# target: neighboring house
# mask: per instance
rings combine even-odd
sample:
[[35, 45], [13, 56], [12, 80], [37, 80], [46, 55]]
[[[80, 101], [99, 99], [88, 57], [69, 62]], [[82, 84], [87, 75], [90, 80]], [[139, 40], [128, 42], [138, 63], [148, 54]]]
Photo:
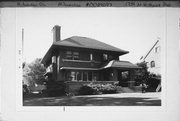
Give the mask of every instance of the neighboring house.
[[129, 86], [133, 86], [134, 84], [134, 70], [140, 68], [135, 65], [127, 61], [120, 61], [118, 57], [128, 53], [130, 53], [129, 52], [112, 46], [96, 40], [91, 38], [75, 36], [62, 40], [61, 39], [60, 30], [61, 32], [61, 27], [57, 25], [53, 27], [53, 42], [51, 46], [45, 55], [42, 60], [42, 62], [47, 69], [47, 71], [45, 75], [47, 78], [49, 80], [57, 82], [65, 82], [67, 87], [68, 87], [68, 90], [77, 90], [83, 84], [92, 83], [90, 82], [97, 83], [112, 83], [121, 81], [122, 76], [122, 72], [127, 71], [129, 72], [129, 78], [128, 82]]
[[161, 65], [160, 60], [161, 56], [160, 58], [161, 49], [160, 45], [160, 41], [159, 38], [147, 53], [144, 57], [141, 57], [141, 60], [146, 62], [147, 64], [148, 70], [150, 73], [160, 75], [160, 71], [161, 71], [160, 69]]

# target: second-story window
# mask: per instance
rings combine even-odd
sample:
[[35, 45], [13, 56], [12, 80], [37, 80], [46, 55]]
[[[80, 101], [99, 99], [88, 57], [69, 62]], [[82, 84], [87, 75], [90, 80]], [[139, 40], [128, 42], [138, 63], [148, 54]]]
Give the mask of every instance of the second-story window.
[[158, 53], [160, 51], [160, 47], [158, 46], [159, 47], [155, 47], [155, 53]]
[[66, 59], [68, 59], [72, 60], [72, 52], [70, 51], [66, 51]]
[[155, 61], [151, 61], [151, 63], [150, 64], [152, 65], [150, 65], [152, 69], [154, 66], [155, 68]]
[[109, 60], [113, 60], [115, 58], [111, 55], [109, 55]]
[[103, 59], [104, 61], [108, 60], [108, 55], [107, 54], [103, 54]]
[[90, 57], [90, 61], [94, 60], [93, 59], [93, 54], [91, 52]]
[[79, 52], [73, 52], [73, 60], [79, 60]]
[[66, 51], [66, 59], [73, 60], [79, 60], [79, 52]]

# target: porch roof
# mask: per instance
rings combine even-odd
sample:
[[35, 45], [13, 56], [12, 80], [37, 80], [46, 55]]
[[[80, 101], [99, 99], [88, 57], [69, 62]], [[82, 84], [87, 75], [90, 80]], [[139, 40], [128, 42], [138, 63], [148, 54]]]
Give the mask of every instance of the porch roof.
[[85, 68], [73, 67], [61, 67], [60, 70], [66, 69], [69, 70], [67, 69], [72, 70], [100, 70], [97, 68]]
[[109, 62], [104, 65], [100, 68], [88, 68], [74, 67], [65, 67], [65, 66], [60, 68], [60, 70], [66, 69], [67, 70], [101, 70], [109, 68], [125, 69], [139, 69], [142, 67], [138, 67], [138, 66], [127, 61], [123, 61], [113, 60]]
[[139, 69], [142, 68], [137, 66], [137, 65], [130, 63], [132, 62], [126, 61], [120, 61], [116, 60], [112, 60], [106, 64], [101, 68], [103, 69], [110, 68], [110, 67], [114, 68], [125, 69]]

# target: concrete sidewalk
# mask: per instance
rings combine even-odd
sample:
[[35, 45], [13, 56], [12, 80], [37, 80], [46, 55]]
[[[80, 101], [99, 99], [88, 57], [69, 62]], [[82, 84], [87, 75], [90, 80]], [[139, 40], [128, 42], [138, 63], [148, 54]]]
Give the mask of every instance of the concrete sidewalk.
[[109, 94], [95, 95], [90, 95], [76, 96], [77, 97], [95, 97], [93, 96], [102, 97], [145, 97], [154, 98], [152, 97], [157, 98], [159, 98], [160, 100], [161, 92], [148, 92], [146, 93], [123, 93], [113, 94]]

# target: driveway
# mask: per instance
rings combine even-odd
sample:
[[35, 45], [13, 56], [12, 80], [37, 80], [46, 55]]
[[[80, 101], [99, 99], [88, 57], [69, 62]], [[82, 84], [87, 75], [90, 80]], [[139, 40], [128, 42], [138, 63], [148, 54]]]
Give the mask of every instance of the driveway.
[[24, 106], [161, 106], [160, 92], [155, 92], [153, 93], [128, 93], [112, 94], [94, 95], [81, 96], [63, 97], [55, 97], [37, 98], [24, 100], [23, 103]]

